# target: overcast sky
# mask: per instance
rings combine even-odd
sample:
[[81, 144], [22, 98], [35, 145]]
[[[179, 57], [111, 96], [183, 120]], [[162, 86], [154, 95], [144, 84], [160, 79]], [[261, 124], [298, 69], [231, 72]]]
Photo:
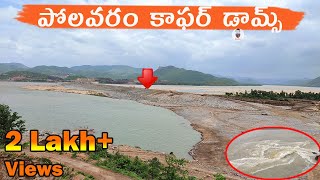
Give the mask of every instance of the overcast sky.
[[[181, 1], [171, 0], [111, 0], [107, 1], [99, 0], [21, 0], [17, 1], [9, 0], [0, 0], [0, 63], [7, 62], [18, 62], [29, 66], [46, 65], [70, 66], [87, 64], [92, 65], [108, 65], [119, 64], [137, 67], [154, 67], [171, 65], [218, 75], [240, 77], [271, 78], [312, 78], [320, 76], [320, 1], [316, 0], [257, 0], [253, 1], [247, 0], [185, 0]], [[76, 30], [54, 29], [42, 29], [21, 23], [13, 19], [21, 9], [23, 4], [37, 4], [39, 3], [62, 4], [112, 4], [165, 5], [226, 5], [277, 6], [305, 12], [305, 17], [295, 31], [284, 31], [278, 34], [273, 34], [268, 31], [245, 31], [246, 38], [241, 41], [234, 41], [231, 37], [231, 31], [193, 31], [171, 30]]]

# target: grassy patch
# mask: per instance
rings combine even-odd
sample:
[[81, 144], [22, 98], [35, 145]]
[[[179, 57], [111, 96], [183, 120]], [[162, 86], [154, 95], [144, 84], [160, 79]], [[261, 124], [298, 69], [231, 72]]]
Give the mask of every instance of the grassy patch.
[[226, 180], [226, 176], [225, 178], [222, 174], [216, 174], [215, 176], [214, 174], [214, 179], [217, 180]]
[[154, 159], [148, 161], [144, 161], [138, 158], [139, 157], [132, 158], [128, 156], [120, 154], [121, 153], [112, 154], [101, 148], [99, 145], [96, 152], [89, 152], [89, 158], [98, 161], [96, 165], [130, 177], [138, 180], [142, 179], [163, 180], [168, 180], [166, 179], [175, 180], [193, 180], [197, 178], [188, 175], [188, 171], [184, 167], [187, 162], [183, 159], [178, 159], [171, 155], [166, 157], [166, 165], [161, 164], [157, 158], [152, 158]]

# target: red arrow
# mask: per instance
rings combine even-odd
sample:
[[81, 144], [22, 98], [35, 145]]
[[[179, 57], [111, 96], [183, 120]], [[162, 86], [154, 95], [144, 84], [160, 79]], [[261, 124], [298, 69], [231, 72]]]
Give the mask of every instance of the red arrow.
[[158, 77], [153, 76], [153, 69], [151, 68], [143, 68], [142, 71], [142, 76], [141, 76], [137, 78], [140, 83], [145, 86], [146, 89], [149, 89], [158, 79]]

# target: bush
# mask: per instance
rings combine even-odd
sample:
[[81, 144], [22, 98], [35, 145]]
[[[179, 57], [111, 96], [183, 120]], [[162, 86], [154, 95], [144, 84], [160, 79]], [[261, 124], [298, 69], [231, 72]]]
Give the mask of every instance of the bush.
[[282, 101], [288, 99], [297, 99], [316, 100], [320, 100], [320, 93], [308, 92], [303, 92], [299, 90], [298, 90], [293, 93], [289, 93], [282, 91], [279, 93], [272, 91], [266, 91], [256, 90], [252, 90], [249, 92], [245, 91], [245, 93], [239, 92], [235, 93], [237, 94], [229, 93], [228, 92], [224, 95], [228, 96], [232, 96], [250, 98], [268, 99], [273, 100], [278, 100]]
[[91, 153], [89, 153], [91, 158], [98, 160], [102, 157], [106, 159], [98, 161], [97, 165], [104, 168], [129, 176], [135, 179], [160, 180], [195, 180], [195, 177], [189, 177], [187, 172], [184, 168], [186, 161], [183, 159], [178, 159], [171, 155], [166, 157], [167, 166], [161, 164], [157, 158], [153, 158], [152, 160], [146, 161], [141, 160], [137, 157], [131, 158], [125, 155], [121, 155], [120, 153], [112, 154], [106, 153], [106, 150], [97, 150], [94, 155]]
[[185, 170], [183, 170], [184, 165], [185, 167], [186, 161], [183, 159], [178, 159], [173, 155], [170, 155], [166, 156], [166, 163], [169, 165], [164, 168], [165, 179], [180, 179], [180, 175], [183, 179], [186, 179], [186, 175], [189, 173]]
[[222, 174], [216, 174], [215, 176], [214, 174], [214, 179], [217, 180], [226, 180], [226, 176], [225, 178]]
[[52, 164], [52, 161], [49, 159], [45, 158], [41, 158], [39, 160], [41, 165], [42, 164]]
[[30, 142], [26, 142], [22, 144], [22, 149], [25, 149], [30, 146]]
[[75, 152], [73, 152], [71, 158], [76, 158], [77, 157], [77, 153]]
[[103, 149], [101, 145], [99, 144], [97, 144], [96, 147], [96, 151], [94, 152], [89, 152], [88, 155], [89, 153], [89, 158], [95, 160], [99, 160], [101, 158], [107, 158], [109, 154], [108, 153], [106, 149]]
[[148, 161], [149, 168], [148, 169], [148, 175], [150, 176], [147, 176], [151, 179], [155, 179], [156, 177], [160, 177], [161, 173], [161, 172], [163, 169], [163, 167], [159, 160], [157, 158], [153, 158], [153, 159]]

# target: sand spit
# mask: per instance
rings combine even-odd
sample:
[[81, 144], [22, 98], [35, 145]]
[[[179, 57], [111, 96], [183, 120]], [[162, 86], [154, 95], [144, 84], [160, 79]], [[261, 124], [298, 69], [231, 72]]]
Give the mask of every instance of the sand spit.
[[62, 86], [56, 85], [52, 86], [27, 86], [23, 87], [26, 89], [33, 90], [52, 91], [58, 92], [71, 93], [76, 94], [89, 95], [100, 96], [104, 97], [108, 97], [108, 95], [104, 93], [99, 92], [91, 90], [78, 90], [74, 89], [66, 88]]
[[[319, 128], [320, 120], [320, 114], [319, 109], [315, 109], [306, 111], [302, 109], [298, 110], [290, 106], [277, 106], [237, 100], [211, 95], [186, 93], [171, 91], [135, 88], [133, 87], [124, 87], [93, 84], [86, 84], [66, 83], [59, 86], [28, 86], [24, 88], [35, 90], [41, 90], [93, 95], [100, 94], [109, 98], [133, 100], [145, 104], [166, 108], [171, 110], [188, 120], [189, 120], [194, 129], [198, 131], [202, 134], [202, 141], [195, 145], [190, 152], [194, 159], [188, 166], [195, 169], [195, 172], [199, 171], [209, 173], [205, 175], [196, 174], [199, 178], [203, 178], [210, 174], [218, 172], [227, 175], [229, 179], [247, 179], [228, 166], [224, 155], [225, 147], [232, 137], [248, 129], [264, 126], [285, 126], [295, 128], [304, 131], [308, 133], [317, 139], [320, 139], [320, 132]], [[301, 179], [306, 179], [315, 180], [320, 178], [320, 169], [319, 167]], [[140, 152], [136, 155], [141, 156], [152, 152], [145, 151], [145, 154]]]

